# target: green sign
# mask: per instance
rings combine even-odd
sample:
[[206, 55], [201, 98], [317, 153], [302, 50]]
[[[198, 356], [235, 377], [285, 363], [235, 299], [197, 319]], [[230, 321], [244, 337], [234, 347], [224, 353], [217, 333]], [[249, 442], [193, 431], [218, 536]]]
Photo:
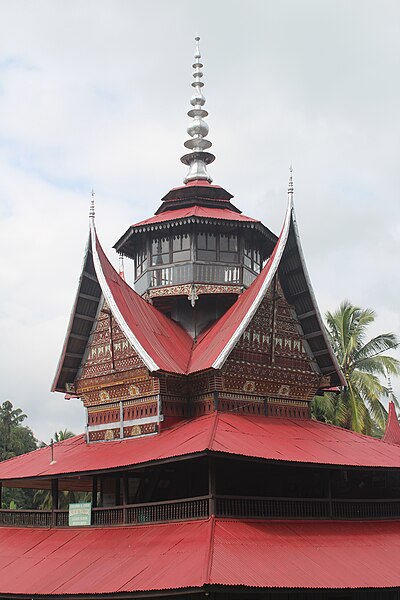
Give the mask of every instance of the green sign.
[[91, 526], [91, 502], [86, 502], [84, 503], [77, 503], [69, 504], [69, 526]]

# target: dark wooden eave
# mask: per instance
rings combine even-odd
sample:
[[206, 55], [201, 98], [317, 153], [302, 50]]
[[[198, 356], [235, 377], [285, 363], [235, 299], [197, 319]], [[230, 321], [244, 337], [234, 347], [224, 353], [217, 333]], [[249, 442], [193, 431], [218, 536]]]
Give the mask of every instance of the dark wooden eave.
[[89, 235], [88, 243], [86, 248], [82, 272], [79, 280], [77, 292], [62, 352], [59, 361], [55, 377], [50, 391], [70, 392], [74, 392], [68, 384], [73, 384], [82, 362], [90, 335], [93, 327], [101, 298], [101, 289], [95, 271]]

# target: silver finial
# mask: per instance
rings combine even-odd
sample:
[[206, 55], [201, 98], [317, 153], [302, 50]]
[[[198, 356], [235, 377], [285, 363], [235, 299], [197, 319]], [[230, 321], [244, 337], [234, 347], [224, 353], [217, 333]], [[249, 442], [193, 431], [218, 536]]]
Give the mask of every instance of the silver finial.
[[89, 214], [89, 218], [94, 220], [95, 216], [95, 193], [93, 188], [92, 187], [91, 196], [91, 200]]
[[389, 374], [387, 372], [386, 376], [387, 380], [387, 384], [388, 394], [390, 400], [393, 400], [393, 389], [391, 379]]
[[201, 80], [203, 76], [200, 49], [199, 45], [200, 37], [196, 34], [195, 41], [196, 43], [193, 67], [194, 71], [193, 76], [194, 80], [192, 84], [194, 91], [190, 101], [193, 108], [187, 113], [193, 120], [188, 127], [187, 131], [191, 138], [184, 143], [185, 147], [191, 150], [191, 153], [182, 156], [181, 162], [189, 166], [189, 170], [184, 181], [185, 184], [191, 181], [198, 180], [204, 180], [210, 183], [213, 181], [207, 172], [207, 165], [213, 162], [216, 158], [213, 154], [206, 152], [212, 145], [210, 141], [205, 139], [209, 131], [208, 124], [202, 119], [207, 117], [208, 113], [203, 107], [206, 101], [202, 91], [204, 84]]
[[293, 181], [293, 177], [292, 172], [293, 174], [293, 169], [292, 165], [290, 165], [289, 170], [288, 190], [288, 195], [293, 199], [294, 188]]

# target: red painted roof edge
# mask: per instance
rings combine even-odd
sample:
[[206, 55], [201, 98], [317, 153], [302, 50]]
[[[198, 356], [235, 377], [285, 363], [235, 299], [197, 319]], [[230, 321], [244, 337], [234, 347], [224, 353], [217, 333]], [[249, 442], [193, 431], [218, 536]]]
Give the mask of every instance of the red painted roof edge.
[[52, 392], [56, 391], [58, 382], [62, 369], [68, 343], [71, 332], [79, 298], [80, 290], [81, 286], [86, 263], [91, 246], [91, 234], [89, 230], [89, 234], [85, 249], [84, 256], [81, 273], [79, 279], [77, 289], [73, 306], [71, 311], [67, 329], [60, 357], [57, 366], [56, 371], [50, 390]]
[[400, 426], [397, 415], [394, 402], [390, 400], [389, 405], [388, 418], [385, 431], [383, 438], [384, 442], [400, 445]]
[[[123, 317], [112, 293], [104, 273], [102, 261], [99, 255], [98, 246], [102, 249], [99, 241], [97, 237], [95, 226], [93, 220], [91, 222], [91, 243], [95, 270], [98, 281], [105, 299], [113, 315], [125, 336], [141, 358], [149, 370], [154, 371], [159, 370], [159, 366], [147, 352], [140, 343]], [[139, 295], [138, 298], [145, 302]]]
[[[113, 315], [129, 342], [139, 355], [147, 367], [151, 371], [161, 370], [185, 375], [193, 344], [192, 338], [183, 327], [159, 311], [153, 306], [149, 304], [122, 279], [111, 264], [104, 252], [97, 237], [94, 223], [91, 230], [92, 238], [92, 249], [95, 271], [103, 294]], [[111, 270], [112, 275], [117, 278], [119, 287], [126, 290], [129, 298], [125, 298], [125, 302], [136, 304], [145, 314], [147, 319], [155, 328], [164, 331], [162, 338], [155, 332], [153, 339], [149, 338], [146, 333], [138, 326], [139, 334], [144, 334], [144, 340], [140, 341], [130, 324], [123, 315], [123, 307], [119, 306], [118, 300], [114, 295], [105, 272], [107, 270]]]

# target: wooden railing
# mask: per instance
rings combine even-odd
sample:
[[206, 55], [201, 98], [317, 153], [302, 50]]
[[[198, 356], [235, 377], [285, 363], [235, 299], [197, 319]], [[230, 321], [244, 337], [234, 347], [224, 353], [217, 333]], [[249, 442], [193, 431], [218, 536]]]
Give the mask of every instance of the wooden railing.
[[[334, 499], [259, 497], [220, 496], [205, 496], [160, 502], [97, 508], [92, 508], [92, 526], [110, 526], [168, 522], [207, 518], [213, 514], [218, 517], [241, 519], [310, 519], [341, 520], [396, 519], [400, 518], [400, 500]], [[62, 510], [13, 510], [1, 509], [0, 514], [0, 526], [35, 527], [68, 527], [68, 511]]]
[[[92, 508], [92, 526], [110, 526], [128, 524], [140, 524], [188, 520], [205, 518], [209, 517], [209, 495], [187, 499], [111, 507]], [[60, 510], [51, 511], [31, 510], [13, 510], [1, 509], [0, 514], [0, 526], [41, 527], [68, 527], [68, 511]]]
[[227, 496], [217, 496], [216, 500], [215, 515], [221, 517], [244, 518], [267, 519], [276, 518], [299, 519], [310, 518], [314, 519], [325, 518], [330, 518], [329, 513], [329, 499], [284, 498], [272, 497], [249, 497]]

